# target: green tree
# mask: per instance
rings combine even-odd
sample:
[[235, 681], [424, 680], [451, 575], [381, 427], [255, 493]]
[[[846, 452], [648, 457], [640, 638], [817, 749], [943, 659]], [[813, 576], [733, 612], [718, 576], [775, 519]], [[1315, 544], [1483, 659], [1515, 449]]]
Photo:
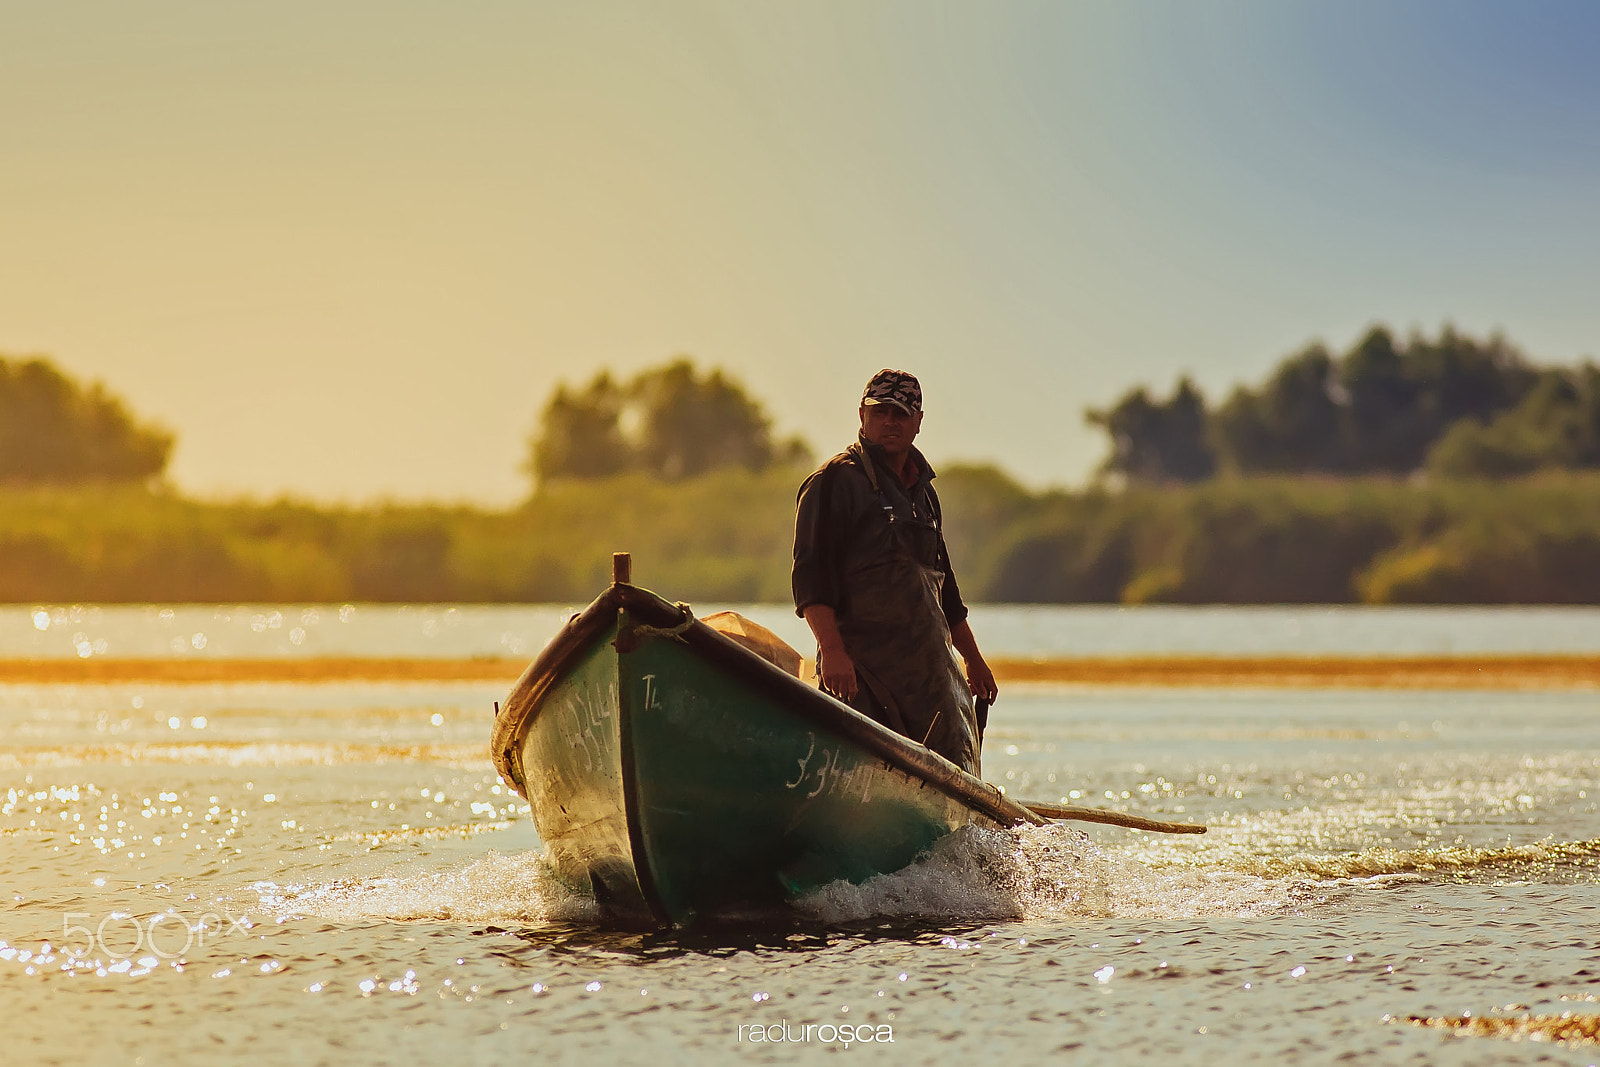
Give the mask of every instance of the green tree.
[[1112, 453], [1102, 466], [1104, 472], [1122, 474], [1130, 480], [1147, 483], [1200, 481], [1214, 474], [1217, 460], [1209, 439], [1204, 399], [1188, 377], [1180, 378], [1171, 398], [1164, 402], [1153, 401], [1142, 387], [1132, 391], [1107, 410], [1091, 410], [1086, 413], [1088, 423], [1104, 427], [1112, 439]]
[[1458, 334], [1448, 324], [1435, 342], [1419, 336], [1411, 338], [1406, 357], [1411, 373], [1424, 386], [1418, 402], [1432, 419], [1434, 439], [1463, 417], [1485, 421], [1517, 405], [1540, 376], [1521, 352], [1497, 334], [1484, 343]]
[[1545, 371], [1518, 405], [1487, 422], [1472, 418], [1460, 419], [1437, 443], [1428, 454], [1427, 469], [1440, 476], [1460, 478], [1510, 477], [1548, 468], [1578, 469], [1600, 467], [1600, 367], [1587, 362], [1575, 370], [1555, 369]]
[[1486, 421], [1520, 403], [1538, 375], [1517, 350], [1496, 336], [1484, 344], [1445, 328], [1433, 342], [1419, 335], [1400, 346], [1386, 328], [1374, 326], [1337, 360], [1319, 343], [1283, 360], [1261, 388], [1239, 387], [1211, 420], [1221, 467], [1244, 473], [1405, 474], [1422, 467], [1435, 443], [1462, 419]]
[[542, 415], [539, 432], [530, 439], [530, 453], [526, 468], [540, 484], [562, 477], [589, 478], [604, 477], [623, 472], [633, 464], [633, 448], [624, 440], [619, 422], [629, 394], [605, 372], [601, 372], [581, 391], [572, 391], [563, 383], [557, 386]]
[[1237, 388], [1214, 418], [1214, 435], [1219, 444], [1224, 465], [1237, 471], [1266, 473], [1339, 470], [1343, 464], [1339, 449], [1341, 415], [1337, 397], [1334, 360], [1323, 345], [1315, 344], [1284, 360], [1259, 393], [1244, 387]]
[[720, 467], [740, 467], [754, 472], [767, 468], [775, 457], [769, 420], [760, 403], [747, 395], [741, 385], [724, 376], [718, 368], [699, 376], [690, 360], [680, 359], [660, 368], [642, 372], [630, 387], [642, 410], [637, 452], [642, 469], [668, 480], [694, 477]]
[[89, 482], [136, 482], [149, 480], [164, 472], [174, 442], [171, 434], [157, 427], [137, 424], [120, 402], [97, 383], [85, 388], [41, 358], [24, 361], [0, 358], [0, 482], [66, 485]]
[[1390, 331], [1380, 326], [1371, 328], [1346, 355], [1338, 368], [1336, 395], [1341, 409], [1340, 468], [1347, 471], [1405, 473], [1419, 466], [1438, 427], [1421, 410], [1420, 399], [1424, 390], [1406, 356], [1397, 349]]
[[1484, 345], [1445, 329], [1436, 343], [1415, 336], [1404, 349], [1397, 349], [1387, 331], [1376, 326], [1347, 354], [1340, 368], [1340, 386], [1347, 400], [1342, 444], [1346, 469], [1357, 472], [1406, 473], [1422, 467], [1432, 446], [1461, 419], [1486, 420], [1519, 404], [1538, 377], [1516, 350], [1497, 336]]
[[527, 468], [541, 486], [559, 478], [595, 479], [629, 471], [642, 471], [666, 480], [688, 479], [728, 466], [758, 472], [776, 465], [798, 465], [810, 461], [810, 448], [798, 437], [775, 442], [764, 406], [745, 391], [744, 386], [718, 369], [701, 374], [689, 359], [679, 359], [660, 367], [647, 369], [622, 385], [603, 372], [580, 392], [558, 385], [543, 414], [538, 432], [531, 439]]

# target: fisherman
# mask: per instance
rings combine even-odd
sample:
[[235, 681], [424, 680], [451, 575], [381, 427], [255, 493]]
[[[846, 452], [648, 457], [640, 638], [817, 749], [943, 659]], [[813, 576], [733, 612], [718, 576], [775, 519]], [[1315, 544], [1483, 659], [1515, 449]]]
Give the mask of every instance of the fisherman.
[[[859, 404], [859, 440], [811, 474], [799, 489], [792, 584], [797, 613], [806, 619], [818, 643], [818, 672], [823, 688], [874, 720], [924, 744], [968, 772], [978, 774], [980, 733], [973, 698], [992, 703], [998, 693], [994, 676], [978, 649], [946, 550], [932, 468], [913, 443], [923, 422], [922, 395], [918, 379], [904, 371], [883, 369], [869, 380]], [[955, 652], [966, 662], [964, 676]]]

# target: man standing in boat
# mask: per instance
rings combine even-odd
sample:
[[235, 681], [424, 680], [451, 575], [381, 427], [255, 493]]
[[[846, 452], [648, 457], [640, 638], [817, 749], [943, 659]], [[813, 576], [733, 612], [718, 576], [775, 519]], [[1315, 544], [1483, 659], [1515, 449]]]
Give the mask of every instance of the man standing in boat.
[[[824, 688], [868, 716], [933, 750], [974, 775], [979, 770], [979, 731], [972, 698], [994, 701], [998, 689], [970, 628], [942, 534], [940, 504], [931, 483], [936, 474], [913, 443], [923, 420], [921, 384], [909, 373], [884, 368], [869, 380], [858, 408], [861, 427], [857, 442], [811, 474], [799, 490], [792, 583], [797, 612], [806, 620], [818, 642], [818, 673]], [[954, 652], [965, 661], [965, 676]]]

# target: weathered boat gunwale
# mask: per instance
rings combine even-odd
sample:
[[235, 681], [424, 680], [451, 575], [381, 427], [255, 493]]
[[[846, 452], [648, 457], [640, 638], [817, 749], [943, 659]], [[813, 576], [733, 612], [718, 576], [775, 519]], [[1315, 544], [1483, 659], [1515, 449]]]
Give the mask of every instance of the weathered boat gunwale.
[[[804, 683], [696, 619], [675, 638], [711, 662], [823, 728], [835, 732], [892, 767], [921, 780], [1001, 825], [1042, 824], [1047, 821], [937, 754], [875, 722], [827, 694]], [[593, 603], [570, 619], [523, 673], [496, 719], [491, 739], [493, 763], [503, 778], [525, 799], [529, 797], [520, 755], [526, 731], [536, 717], [544, 695], [586, 650], [616, 623], [623, 610], [633, 620], [655, 628], [675, 628], [684, 621], [679, 609], [647, 590], [621, 582], [608, 587]]]

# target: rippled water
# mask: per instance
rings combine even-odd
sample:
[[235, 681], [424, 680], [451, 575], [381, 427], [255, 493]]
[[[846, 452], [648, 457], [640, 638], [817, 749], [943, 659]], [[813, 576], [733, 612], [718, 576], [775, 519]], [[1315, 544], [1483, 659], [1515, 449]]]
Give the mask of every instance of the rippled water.
[[[1597, 887], [1600, 877], [1600, 699], [1589, 693], [1012, 689], [996, 707], [985, 749], [986, 775], [1017, 796], [1097, 804], [1209, 824], [1204, 838], [1153, 836], [1098, 826], [959, 835], [909, 870], [808, 898], [799, 919], [760, 927], [659, 935], [607, 931], [545, 876], [525, 806], [499, 786], [484, 751], [496, 686], [321, 684], [0, 686], [0, 991], [13, 1009], [5, 1062], [222, 1060], [484, 1062], [597, 1054], [620, 1062], [780, 1061], [821, 1054], [844, 1023], [894, 1044], [855, 1044], [851, 1056], [1045, 1060], [1062, 1051], [1108, 1060], [1483, 1063], [1592, 1063], [1600, 1050], [1411, 1025], [1409, 1017], [1506, 1019], [1600, 1013]], [[750, 1025], [766, 1025], [792, 1042], [753, 1043]]]
[[[1479, 608], [1308, 606], [1237, 607], [977, 605], [972, 608], [972, 625], [989, 657], [1054, 657], [1165, 654], [1276, 655], [1409, 655], [1499, 653], [1600, 653], [1600, 607], [1489, 607]], [[0, 657], [65, 659], [94, 656], [191, 658], [343, 656], [416, 657], [531, 657], [579, 605], [344, 605], [168, 605], [162, 606], [0, 605]], [[695, 604], [697, 615], [733, 608], [774, 630], [797, 648], [807, 650], [813, 644], [805, 625], [788, 606]]]

